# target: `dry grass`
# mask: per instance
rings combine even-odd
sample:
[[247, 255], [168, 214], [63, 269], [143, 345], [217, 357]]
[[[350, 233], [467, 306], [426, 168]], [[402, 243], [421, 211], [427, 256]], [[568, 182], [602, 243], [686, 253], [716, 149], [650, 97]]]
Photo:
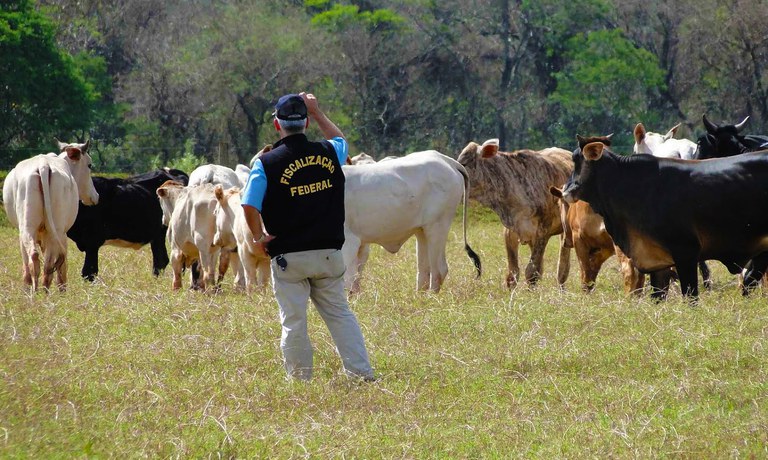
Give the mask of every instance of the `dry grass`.
[[441, 294], [415, 293], [415, 260], [412, 240], [397, 256], [376, 248], [367, 267], [363, 293], [353, 301], [380, 381], [373, 384], [358, 383], [342, 377], [329, 334], [316, 313], [311, 314], [310, 332], [315, 348], [315, 379], [308, 384], [286, 382], [281, 365], [277, 311], [270, 292], [248, 296], [232, 292], [228, 283], [219, 295], [170, 291], [170, 273], [153, 279], [149, 250], [101, 249], [101, 281], [91, 286], [78, 279], [83, 256], [70, 244], [70, 289], [65, 293], [26, 295], [21, 284], [16, 230], [0, 226], [0, 381], [0, 457], [167, 457], [326, 458], [608, 457], [759, 458], [768, 456], [768, 349], [768, 312], [764, 296], [739, 297], [734, 279], [714, 263], [716, 288], [703, 294], [699, 307], [691, 307], [676, 294], [663, 305], [623, 296], [615, 261], [609, 261], [593, 295], [580, 294], [575, 257], [567, 292], [558, 291], [554, 278], [555, 242], [550, 243], [544, 280], [536, 290], [521, 288], [510, 294], [503, 286], [506, 265], [499, 221], [485, 211], [474, 211], [468, 238], [484, 262], [484, 277], [475, 281], [471, 263], [462, 250], [459, 220], [449, 241], [450, 275]]

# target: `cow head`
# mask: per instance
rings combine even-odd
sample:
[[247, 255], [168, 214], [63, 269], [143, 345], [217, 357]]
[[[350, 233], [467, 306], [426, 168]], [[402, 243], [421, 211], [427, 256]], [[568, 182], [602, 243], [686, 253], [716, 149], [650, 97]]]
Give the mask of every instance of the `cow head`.
[[678, 124], [673, 127], [664, 135], [657, 133], [647, 131], [642, 123], [638, 123], [634, 130], [635, 143], [632, 151], [636, 154], [652, 154], [666, 141], [673, 138], [680, 126], [680, 124]]
[[572, 174], [566, 183], [561, 193], [562, 199], [566, 202], [571, 204], [590, 195], [591, 177], [594, 173], [595, 164], [599, 162], [603, 155], [606, 146], [610, 146], [612, 134], [607, 136], [587, 137], [583, 137], [577, 134], [577, 141], [579, 146], [573, 153], [572, 157], [574, 164], [574, 169]]
[[499, 139], [488, 139], [481, 145], [471, 141], [462, 151], [458, 158], [459, 163], [468, 168], [470, 167], [478, 161], [494, 157], [499, 151]]
[[749, 115], [741, 122], [735, 125], [724, 125], [720, 126], [708, 120], [705, 114], [702, 119], [707, 132], [698, 138], [697, 147], [696, 159], [706, 159], [731, 156], [746, 152], [748, 148], [744, 143], [744, 138], [740, 134], [749, 118]]
[[98, 203], [99, 199], [99, 195], [94, 186], [91, 176], [92, 160], [88, 152], [90, 145], [90, 139], [84, 143], [64, 143], [55, 138], [59, 148], [59, 157], [65, 160], [77, 185], [80, 199], [85, 205], [94, 205]]
[[161, 207], [163, 213], [162, 218], [162, 224], [168, 227], [178, 197], [187, 190], [183, 183], [171, 180], [168, 180], [159, 187], [156, 191]]

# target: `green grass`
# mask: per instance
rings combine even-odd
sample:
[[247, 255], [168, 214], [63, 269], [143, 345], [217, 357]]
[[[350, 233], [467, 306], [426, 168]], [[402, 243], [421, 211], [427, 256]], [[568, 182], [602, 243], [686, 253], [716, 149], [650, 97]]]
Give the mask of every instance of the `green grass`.
[[768, 311], [763, 293], [742, 299], [734, 278], [713, 262], [715, 287], [693, 308], [676, 292], [664, 304], [624, 296], [615, 260], [608, 261], [591, 296], [580, 293], [575, 255], [566, 292], [559, 291], [555, 282], [556, 240], [550, 242], [543, 281], [534, 291], [521, 286], [512, 294], [503, 287], [506, 261], [499, 221], [473, 204], [468, 240], [483, 260], [484, 274], [478, 281], [462, 248], [460, 220], [456, 221], [447, 247], [451, 272], [440, 294], [416, 293], [414, 241], [392, 256], [376, 246], [366, 269], [362, 294], [351, 302], [363, 328], [379, 381], [369, 385], [343, 378], [329, 334], [314, 310], [310, 315], [310, 334], [315, 346], [315, 377], [311, 383], [286, 382], [281, 364], [277, 307], [270, 293], [247, 295], [232, 292], [230, 276], [221, 295], [206, 295], [190, 291], [170, 292], [170, 273], [152, 278], [150, 250], [101, 249], [101, 281], [91, 286], [78, 279], [83, 257], [70, 242], [69, 291], [27, 296], [22, 285], [16, 230], [0, 226], [0, 455], [5, 458], [140, 457], [343, 458], [584, 458], [676, 457], [681, 458], [765, 458], [768, 454]]

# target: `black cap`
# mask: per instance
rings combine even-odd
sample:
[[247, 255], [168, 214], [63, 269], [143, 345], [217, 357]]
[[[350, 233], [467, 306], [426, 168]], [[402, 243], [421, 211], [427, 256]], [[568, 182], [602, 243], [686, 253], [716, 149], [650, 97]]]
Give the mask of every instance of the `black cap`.
[[275, 112], [272, 114], [277, 118], [283, 120], [301, 120], [307, 118], [307, 109], [302, 97], [297, 94], [290, 94], [280, 97], [275, 106]]

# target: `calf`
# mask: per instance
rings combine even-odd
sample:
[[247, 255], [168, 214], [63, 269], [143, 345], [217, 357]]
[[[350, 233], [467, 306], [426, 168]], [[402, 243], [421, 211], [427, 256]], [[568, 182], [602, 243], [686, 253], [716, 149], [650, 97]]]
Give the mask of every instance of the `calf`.
[[220, 185], [216, 185], [213, 190], [218, 203], [216, 209], [216, 233], [214, 237], [214, 245], [232, 251], [232, 260], [235, 266], [242, 269], [242, 277], [238, 276], [235, 283], [239, 288], [245, 286], [249, 292], [267, 286], [271, 275], [270, 256], [263, 251], [263, 245], [255, 244], [253, 235], [246, 222], [241, 203], [241, 191], [238, 187], [226, 190]]
[[21, 232], [19, 236], [22, 258], [23, 280], [34, 292], [37, 288], [40, 271], [40, 251], [43, 256], [43, 287], [49, 290], [54, 270], [57, 274], [57, 283], [60, 290], [65, 290], [67, 281], [67, 254], [66, 231], [74, 224], [78, 209], [78, 199], [89, 206], [98, 203], [99, 196], [90, 177], [91, 159], [88, 153], [90, 142], [66, 144], [57, 140], [61, 154], [40, 155], [21, 161], [7, 175], [3, 188], [3, 203], [9, 222]]
[[[675, 266], [683, 294], [694, 298], [698, 297], [697, 262], [710, 259], [721, 261], [732, 274], [739, 273], [750, 259], [768, 250], [768, 202], [752, 198], [768, 195], [768, 152], [764, 151], [700, 162], [657, 158], [649, 155], [619, 156], [612, 153], [601, 142], [593, 142], [574, 152], [573, 157], [575, 168], [563, 191], [564, 199], [570, 203], [580, 200], [586, 201], [603, 217], [608, 231], [616, 243], [642, 273], [651, 273]], [[655, 298], [665, 294], [657, 279], [651, 276]], [[755, 269], [756, 276], [763, 277], [768, 260], [760, 260]], [[751, 206], [733, 206], [748, 201]]]
[[215, 288], [215, 261], [220, 251], [214, 244], [216, 199], [213, 184], [208, 184], [186, 187], [177, 182], [169, 181], [157, 189], [156, 193], [159, 198], [163, 212], [163, 220], [168, 226], [168, 239], [171, 245], [171, 264], [173, 272], [173, 290], [181, 288], [181, 276], [184, 268], [198, 261], [201, 267], [201, 275], [199, 280], [193, 275], [192, 288], [198, 288], [203, 290]]
[[93, 281], [99, 273], [98, 258], [99, 249], [104, 245], [110, 245], [138, 249], [149, 243], [151, 248], [153, 273], [156, 277], [169, 263], [165, 242], [167, 227], [161, 223], [162, 211], [155, 190], [168, 180], [175, 180], [186, 185], [188, 176], [180, 170], [160, 169], [124, 179], [97, 177], [92, 178], [100, 199], [97, 206], [86, 206], [80, 205], [74, 225], [67, 231], [67, 236], [75, 242], [79, 250], [85, 252], [85, 258], [81, 273], [83, 278]]
[[[471, 141], [460, 154], [458, 160], [466, 169], [473, 185], [469, 196], [496, 211], [503, 225], [508, 261], [507, 287], [513, 288], [517, 285], [519, 272], [518, 249], [520, 243], [531, 246], [531, 257], [525, 271], [526, 282], [533, 287], [541, 276], [545, 248], [550, 237], [563, 233], [558, 202], [549, 192], [550, 185], [560, 186], [565, 183], [573, 168], [570, 152], [559, 148], [550, 148], [539, 151], [521, 150], [510, 152], [499, 152], [498, 139], [491, 139], [480, 145]], [[558, 268], [558, 281], [562, 287], [567, 278], [570, 264], [569, 258], [570, 251], [561, 235], [561, 243]]]
[[449, 231], [459, 204], [464, 197], [463, 221], [465, 250], [474, 263], [479, 277], [481, 272], [480, 260], [467, 243], [466, 231], [467, 204], [469, 188], [469, 178], [464, 167], [455, 160], [436, 151], [430, 150], [411, 154], [384, 162], [342, 166], [346, 178], [345, 193], [345, 241], [342, 250], [346, 266], [345, 283], [353, 293], [359, 290], [359, 278], [368, 253], [368, 244], [377, 243], [393, 254], [414, 234], [417, 239], [417, 289], [439, 291], [448, 271], [445, 249]]

